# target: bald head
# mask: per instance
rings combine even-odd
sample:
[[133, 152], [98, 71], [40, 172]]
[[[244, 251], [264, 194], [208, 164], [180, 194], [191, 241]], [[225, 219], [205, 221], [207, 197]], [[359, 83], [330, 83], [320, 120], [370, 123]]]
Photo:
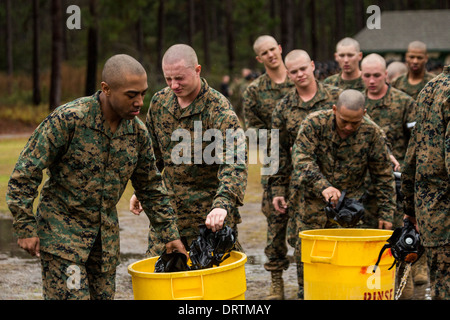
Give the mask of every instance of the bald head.
[[306, 51], [298, 49], [297, 49], [288, 53], [285, 58], [285, 65], [293, 61], [294, 61], [301, 59], [306, 61], [304, 62], [311, 62], [311, 59], [309, 55]]
[[184, 62], [185, 67], [190, 67], [194, 68], [198, 66], [198, 60], [197, 55], [194, 49], [188, 45], [182, 44], [177, 44], [170, 47], [165, 53], [162, 60], [162, 65], [172, 65], [177, 63], [181, 61], [185, 61]]
[[406, 65], [402, 62], [398, 61], [392, 61], [387, 67], [387, 81], [390, 82], [391, 82], [400, 76], [406, 73], [407, 73], [408, 70]]
[[336, 46], [336, 51], [338, 52], [340, 47], [348, 47], [350, 46], [354, 48], [356, 52], [360, 52], [360, 45], [358, 41], [352, 38], [348, 37], [346, 37], [338, 42]]
[[410, 43], [409, 43], [408, 47], [408, 51], [416, 51], [414, 50], [425, 52], [425, 53], [427, 52], [427, 48], [426, 44], [420, 41], [414, 41]]
[[365, 98], [363, 94], [359, 91], [352, 89], [347, 89], [342, 92], [339, 96], [336, 106], [338, 110], [343, 106], [348, 109], [353, 111], [364, 110], [365, 108]]
[[253, 48], [256, 55], [259, 55], [260, 51], [260, 45], [266, 42], [270, 42], [277, 47], [278, 43], [272, 36], [268, 35], [262, 35], [257, 38], [254, 43]]
[[370, 54], [363, 59], [361, 63], [361, 67], [362, 69], [367, 65], [378, 65], [382, 67], [382, 69], [386, 70], [386, 62], [384, 58], [378, 54], [372, 53], [374, 54]]
[[115, 88], [120, 87], [127, 75], [146, 75], [146, 72], [143, 66], [137, 60], [130, 56], [125, 54], [119, 54], [113, 56], [107, 60], [104, 66], [102, 73], [102, 81], [108, 84], [110, 88]]

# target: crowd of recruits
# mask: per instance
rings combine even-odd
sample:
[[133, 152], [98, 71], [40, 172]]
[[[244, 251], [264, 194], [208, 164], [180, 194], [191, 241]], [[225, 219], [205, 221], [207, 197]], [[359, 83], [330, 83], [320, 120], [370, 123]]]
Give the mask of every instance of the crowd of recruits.
[[[151, 222], [148, 255], [160, 255], [164, 250], [186, 252], [186, 248], [196, 235], [197, 225], [204, 223], [214, 231], [226, 224], [236, 229], [241, 220], [237, 207], [242, 205], [247, 181], [247, 164], [227, 163], [213, 165], [173, 164], [170, 156], [177, 143], [171, 139], [171, 133], [179, 127], [193, 131], [195, 121], [201, 121], [203, 133], [209, 129], [239, 129], [241, 125], [229, 101], [202, 78], [195, 51], [187, 45], [174, 45], [167, 50], [161, 63], [168, 87], [153, 95], [145, 125], [137, 118], [148, 87], [146, 72], [136, 60], [126, 55], [114, 55], [105, 64], [102, 76], [102, 89], [90, 97], [80, 98], [57, 108], [33, 133], [18, 160], [8, 184], [7, 201], [14, 218], [14, 231], [20, 246], [31, 254], [40, 256], [42, 265], [43, 293], [45, 299], [113, 299], [115, 291], [115, 271], [119, 261], [119, 233], [116, 205], [130, 179], [135, 190], [129, 209], [136, 214], [145, 211]], [[344, 184], [348, 183], [350, 194], [361, 196], [365, 190], [376, 195], [377, 202], [369, 204], [374, 213], [368, 214], [367, 226], [392, 229], [396, 204], [392, 166], [398, 168], [406, 150], [407, 134], [412, 122], [415, 102], [385, 83], [386, 65], [381, 56], [369, 55], [362, 64], [362, 72], [358, 66], [362, 56], [352, 39], [346, 39], [338, 45], [336, 57], [343, 71], [334, 79], [341, 88], [314, 79], [314, 63], [305, 51], [295, 50], [287, 55], [284, 64], [281, 57], [281, 47], [271, 36], [262, 36], [256, 40], [254, 48], [258, 61], [264, 64], [266, 72], [249, 86], [243, 96], [246, 126], [256, 128], [280, 128], [280, 174], [262, 178], [264, 189], [262, 209], [268, 220], [268, 242], [265, 250], [268, 260], [264, 267], [272, 273], [271, 299], [283, 299], [282, 272], [288, 267], [286, 237], [296, 250], [300, 299], [302, 295], [302, 283], [298, 230], [327, 226], [318, 202], [330, 198], [336, 203]], [[375, 122], [393, 118], [386, 109], [367, 117], [364, 101], [385, 99], [380, 109], [390, 108], [390, 103], [400, 101], [395, 114], [400, 116], [398, 132], [382, 131]], [[343, 159], [342, 163], [325, 166], [319, 165], [315, 159], [329, 158], [328, 153], [316, 154], [314, 143], [324, 144], [318, 137], [330, 138], [329, 150]], [[81, 275], [80, 287], [75, 290], [66, 284], [71, 275], [67, 272], [73, 264], [79, 268]], [[49, 178], [43, 187], [35, 216], [33, 204], [44, 169], [48, 169]], [[303, 135], [297, 135], [301, 121], [308, 115]], [[361, 85], [361, 77], [367, 88], [348, 89], [347, 85]], [[336, 174], [335, 165], [351, 172]], [[360, 141], [364, 147], [357, 147], [359, 154], [355, 157], [354, 149]], [[247, 147], [234, 144], [235, 151]], [[317, 190], [309, 189], [312, 184]]]
[[[426, 45], [418, 40], [409, 45], [406, 55], [406, 65], [399, 63], [392, 64], [388, 73], [385, 60], [377, 54], [370, 54], [363, 59], [358, 42], [350, 38], [343, 39], [336, 46], [335, 58], [342, 71], [327, 78], [321, 83], [314, 76], [314, 63], [304, 50], [295, 50], [287, 54], [283, 64], [281, 47], [272, 36], [262, 36], [255, 41], [254, 48], [258, 61], [264, 64], [265, 74], [250, 84], [243, 96], [246, 125], [250, 127], [280, 130], [280, 169], [276, 175], [263, 179], [263, 190], [262, 209], [268, 220], [268, 240], [265, 252], [269, 261], [263, 266], [272, 274], [272, 284], [269, 298], [280, 299], [284, 298], [282, 272], [288, 268], [286, 238], [295, 249], [299, 287], [298, 298], [303, 296], [303, 276], [298, 231], [330, 227], [323, 212], [325, 201], [331, 198], [336, 202], [344, 188], [349, 192], [348, 196], [363, 200], [366, 210], [365, 218], [358, 227], [390, 229], [401, 226], [403, 217], [402, 201], [396, 199], [392, 169], [401, 172], [412, 130], [423, 111], [415, 100], [421, 90], [434, 76], [426, 71], [427, 55]], [[445, 216], [449, 209], [448, 190], [444, 188], [444, 212], [430, 222], [434, 230], [439, 230], [436, 241], [424, 240], [428, 247], [444, 246], [447, 256], [441, 254], [429, 272], [424, 255], [414, 266], [402, 299], [411, 299], [414, 294], [414, 285], [429, 283], [428, 273], [432, 272], [432, 298], [447, 298], [449, 292], [447, 271], [448, 261], [448, 220]], [[447, 85], [447, 96], [443, 93], [435, 103], [448, 109], [448, 82], [442, 85]], [[439, 172], [439, 180], [448, 181], [448, 177]], [[442, 154], [443, 143], [435, 152]], [[442, 162], [438, 159], [436, 164], [430, 163], [429, 168]], [[428, 190], [427, 195], [434, 194], [435, 190]], [[436, 143], [442, 143], [442, 139], [436, 138]], [[443, 124], [435, 122], [436, 127]]]

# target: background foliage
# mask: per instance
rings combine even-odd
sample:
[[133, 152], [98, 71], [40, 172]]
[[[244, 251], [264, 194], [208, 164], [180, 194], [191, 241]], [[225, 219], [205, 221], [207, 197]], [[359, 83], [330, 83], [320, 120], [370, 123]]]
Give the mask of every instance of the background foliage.
[[[95, 91], [98, 86], [102, 64], [111, 54], [126, 53], [138, 58], [149, 72], [150, 94], [166, 85], [161, 77], [160, 64], [162, 53], [173, 43], [188, 43], [196, 49], [203, 68], [203, 74], [214, 87], [218, 88], [222, 74], [229, 74], [235, 77], [239, 76], [241, 68], [248, 67], [254, 69], [260, 68], [254, 58], [252, 43], [259, 34], [273, 34], [282, 44], [284, 54], [297, 47], [307, 50], [315, 61], [332, 61], [336, 41], [346, 36], [353, 36], [364, 27], [368, 16], [365, 9], [374, 3], [384, 10], [450, 9], [450, 0], [319, 0], [102, 0], [0, 0], [0, 108], [7, 106], [23, 106], [32, 104], [54, 108], [50, 98], [52, 79], [52, 56], [58, 55], [61, 59], [60, 93], [59, 102], [64, 102]], [[73, 3], [81, 8], [81, 30], [69, 30], [65, 25], [70, 15], [65, 10]], [[54, 39], [52, 33], [56, 30], [61, 30], [61, 49], [57, 54], [52, 46]], [[56, 3], [60, 5], [61, 19], [56, 22], [57, 28], [52, 20], [55, 16], [52, 6]], [[33, 46], [33, 40], [37, 35], [39, 40]], [[94, 81], [94, 87], [88, 85], [88, 80]], [[38, 75], [33, 82], [33, 72]], [[41, 96], [36, 100], [36, 92]]]

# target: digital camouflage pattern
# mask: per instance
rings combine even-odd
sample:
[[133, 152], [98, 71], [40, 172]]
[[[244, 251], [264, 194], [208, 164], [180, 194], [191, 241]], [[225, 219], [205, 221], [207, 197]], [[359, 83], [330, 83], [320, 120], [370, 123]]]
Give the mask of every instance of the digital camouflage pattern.
[[373, 184], [377, 191], [377, 196], [379, 207], [379, 213], [383, 220], [392, 222], [394, 212], [396, 207], [394, 193], [395, 195], [394, 178], [386, 143], [381, 129], [372, 121], [365, 116], [359, 128], [354, 134], [345, 139], [340, 138], [335, 127], [335, 116], [332, 110], [314, 112], [307, 117], [300, 128], [292, 153], [293, 169], [289, 204], [291, 220], [288, 226], [288, 231], [294, 239], [298, 239], [298, 232], [302, 230], [324, 228], [327, 222], [324, 210], [326, 203], [322, 195], [323, 190], [332, 186], [342, 191], [346, 189], [349, 198], [361, 199], [365, 193], [364, 182], [368, 171], [373, 178]]
[[[72, 261], [66, 260], [54, 255], [45, 252], [41, 252], [43, 291], [43, 299], [48, 300], [114, 300], [116, 284], [115, 285], [116, 268], [106, 272], [102, 272], [101, 267], [102, 253], [101, 246], [97, 238], [92, 249], [86, 264], [76, 264]], [[74, 278], [74, 272], [78, 274]]]
[[[388, 85], [387, 93], [381, 99], [373, 100], [368, 97], [366, 89], [365, 93], [366, 103], [365, 105], [367, 113], [374, 122], [382, 128], [387, 140], [389, 150], [402, 166], [412, 129], [415, 122], [415, 116], [416, 102], [410, 96], [403, 92]], [[368, 227], [374, 228], [378, 228], [378, 216], [377, 193], [370, 180], [370, 176], [367, 176], [366, 184], [368, 191], [368, 196], [365, 205], [366, 212], [365, 219]], [[398, 209], [394, 217], [394, 227], [403, 225], [403, 215], [400, 213], [401, 209], [401, 202], [397, 202]]]
[[[261, 129], [271, 130], [272, 114], [278, 101], [288, 93], [294, 87], [293, 83], [287, 76], [285, 82], [278, 84], [271, 80], [267, 74], [263, 74], [255, 80], [248, 86], [243, 95], [243, 101], [244, 107], [246, 128]], [[264, 175], [261, 178], [261, 182], [265, 187], [268, 183], [268, 177]], [[268, 139], [268, 146], [270, 146], [270, 139]], [[268, 137], [271, 136], [268, 132]]]
[[[243, 95], [246, 128], [258, 129], [264, 129], [268, 130], [268, 149], [270, 148], [270, 133], [273, 111], [278, 101], [283, 97], [293, 88], [295, 88], [294, 84], [287, 76], [283, 83], [278, 84], [271, 80], [267, 73], [260, 76], [249, 85]], [[262, 175], [261, 180], [263, 191], [261, 209], [267, 220], [268, 227], [267, 232], [267, 241], [265, 249], [265, 253], [268, 259], [264, 266], [267, 271], [280, 271], [289, 268], [289, 261], [287, 257], [286, 233], [287, 215], [279, 215], [276, 211], [272, 204], [273, 195], [271, 189], [268, 184], [268, 175]]]
[[330, 85], [320, 83], [316, 81], [317, 85], [317, 91], [315, 95], [311, 100], [304, 102], [298, 94], [296, 88], [291, 89], [289, 93], [279, 101], [272, 115], [272, 129], [279, 129], [279, 145], [275, 145], [279, 148], [279, 168], [278, 172], [270, 177], [270, 183], [273, 196], [284, 196], [287, 200], [291, 171], [292, 173], [291, 150], [297, 137], [300, 126], [302, 122], [306, 117], [310, 113], [321, 110], [330, 110], [337, 100], [340, 94], [343, 90]]
[[[237, 161], [230, 163], [224, 159], [222, 164], [207, 164], [202, 157], [201, 163], [194, 163], [194, 130], [195, 126], [202, 128], [195, 135], [201, 144], [201, 154], [207, 153], [205, 150], [212, 142], [203, 138], [206, 130], [217, 129], [222, 133], [224, 143], [227, 128], [234, 131], [242, 130], [240, 123], [229, 101], [221, 94], [210, 86], [203, 78], [200, 92], [196, 99], [185, 109], [180, 108], [176, 96], [168, 86], [154, 95], [151, 101], [147, 117], [147, 124], [153, 144], [157, 161], [157, 165], [163, 172], [163, 178], [169, 192], [172, 205], [176, 211], [177, 223], [181, 236], [187, 238], [189, 242], [198, 236], [198, 226], [205, 223], [206, 217], [213, 208], [222, 208], [227, 210], [227, 216], [225, 224], [235, 229], [237, 224], [242, 221], [237, 207], [243, 204], [248, 172], [247, 167], [247, 152], [245, 140], [239, 145], [235, 139], [233, 146], [235, 154], [245, 155], [244, 164]], [[172, 140], [172, 134], [178, 129], [187, 130], [190, 134], [191, 155], [186, 155], [191, 163], [174, 164], [172, 157], [173, 150], [181, 141], [177, 138]], [[157, 253], [160, 249], [158, 238], [151, 229], [150, 238], [149, 253]], [[223, 154], [227, 151], [224, 145]]]
[[405, 161], [405, 166], [402, 176], [402, 191], [404, 195], [404, 206], [405, 214], [416, 218], [423, 244], [426, 248], [430, 276], [431, 294], [433, 299], [450, 299], [450, 276], [448, 271], [450, 267], [450, 243], [449, 239], [450, 231], [449, 215], [450, 211], [450, 66], [446, 66], [443, 72], [428, 83], [419, 94], [417, 100], [417, 121], [409, 144]]
[[405, 166], [402, 176], [402, 191], [404, 195], [405, 213], [411, 216], [416, 216], [425, 246], [441, 246], [449, 243], [450, 229], [450, 221], [448, 217], [450, 210], [450, 91], [450, 83], [449, 66], [447, 66], [442, 74], [435, 78], [426, 85], [418, 97], [418, 101], [416, 124], [408, 149], [405, 161]]
[[[144, 207], [153, 227], [158, 231], [166, 243], [179, 238], [174, 215], [159, 172], [156, 168], [150, 139], [145, 126], [138, 118], [131, 120], [122, 120], [115, 133], [112, 133], [102, 115], [99, 97], [100, 91], [91, 96], [80, 98], [58, 108], [46, 118], [34, 132], [20, 155], [9, 182], [7, 193], [7, 202], [14, 218], [14, 231], [18, 238], [40, 237], [40, 250], [79, 264], [86, 262], [97, 235], [101, 233], [102, 257], [102, 268], [103, 273], [116, 267], [119, 262], [119, 226], [116, 206], [130, 178], [135, 190]], [[43, 186], [36, 215], [33, 214], [33, 201], [37, 196], [44, 169], [47, 169], [48, 179]]]
[[332, 75], [323, 80], [323, 83], [326, 84], [338, 87], [344, 90], [348, 89], [352, 89], [357, 90], [363, 93], [366, 88], [365, 89], [365, 85], [361, 77], [355, 79], [349, 80], [344, 80], [342, 77], [342, 72], [340, 72], [340, 73]]
[[410, 96], [403, 92], [389, 86], [385, 96], [377, 100], [373, 100], [368, 97], [366, 92], [366, 107], [367, 113], [376, 124], [381, 127], [386, 135], [388, 141], [393, 155], [401, 164], [405, 156], [408, 143], [411, 133], [411, 129], [415, 122], [415, 118], [416, 102]]
[[405, 74], [400, 76], [393, 81], [392, 81], [391, 85], [395, 88], [396, 88], [406, 93], [414, 99], [417, 99], [417, 97], [419, 93], [426, 84], [435, 77], [435, 75], [431, 73], [427, 72], [426, 71], [423, 79], [420, 83], [413, 85], [410, 84], [408, 80], [408, 74]]

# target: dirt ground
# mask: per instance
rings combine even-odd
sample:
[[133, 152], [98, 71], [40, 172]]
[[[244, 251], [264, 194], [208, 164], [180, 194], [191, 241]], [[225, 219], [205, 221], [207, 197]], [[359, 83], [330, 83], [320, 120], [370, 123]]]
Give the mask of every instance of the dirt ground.
[[[266, 259], [263, 252], [265, 243], [266, 223], [265, 218], [259, 211], [261, 205], [254, 203], [248, 203], [242, 209], [243, 222], [239, 229], [240, 240], [246, 253], [248, 260], [245, 266], [247, 286], [246, 300], [265, 300], [269, 289], [270, 279], [270, 274], [264, 270], [263, 265]], [[42, 299], [40, 264], [37, 258], [32, 258], [18, 248], [15, 243], [11, 243], [8, 248], [4, 249], [0, 252], [0, 300], [37, 300]], [[145, 215], [135, 216], [129, 212], [121, 212], [119, 216], [121, 247], [121, 258], [122, 262], [117, 269], [115, 300], [133, 300], [131, 277], [127, 269], [130, 264], [144, 258], [147, 242], [146, 236], [148, 228], [148, 220]], [[297, 285], [295, 264], [291, 264], [290, 268], [284, 273], [286, 299], [295, 299]], [[10, 219], [9, 215], [1, 214], [0, 219]]]
[[[37, 300], [42, 299], [41, 277], [40, 264], [37, 258], [33, 258], [19, 248], [12, 237], [11, 225], [12, 221], [9, 213], [0, 213], [0, 232], [10, 233], [2, 235], [2, 239], [9, 239], [11, 243], [3, 244], [0, 248], [0, 300]], [[239, 226], [239, 240], [244, 249], [248, 259], [245, 266], [247, 286], [246, 299], [251, 300], [265, 300], [269, 291], [270, 281], [270, 273], [266, 271], [263, 266], [266, 260], [264, 253], [267, 226], [265, 217], [260, 210], [260, 203], [250, 203], [245, 204], [240, 210], [243, 222]], [[144, 214], [137, 216], [127, 211], [119, 212], [119, 217], [121, 248], [121, 263], [118, 267], [116, 279], [116, 300], [129, 300], [134, 298], [131, 281], [131, 276], [128, 272], [127, 267], [134, 262], [145, 258], [145, 254], [147, 243], [148, 219]], [[0, 137], [4, 138], [30, 135], [36, 126], [10, 122], [0, 118]], [[285, 294], [285, 299], [296, 299], [297, 291], [296, 265], [292, 263], [290, 267], [284, 274]], [[252, 194], [251, 199], [260, 199], [261, 189], [255, 190], [247, 188], [246, 192]], [[289, 255], [292, 262], [293, 249], [289, 247]]]

